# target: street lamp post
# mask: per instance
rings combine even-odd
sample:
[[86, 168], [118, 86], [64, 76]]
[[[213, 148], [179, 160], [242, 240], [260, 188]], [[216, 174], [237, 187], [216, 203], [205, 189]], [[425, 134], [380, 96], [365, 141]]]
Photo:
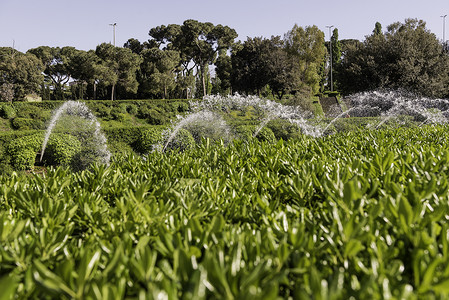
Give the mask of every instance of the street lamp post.
[[113, 26], [113, 44], [115, 48], [116, 45], [116, 29], [117, 23], [112, 23], [114, 24], [110, 24], [108, 25]]
[[329, 34], [330, 52], [330, 80], [331, 92], [333, 92], [333, 86], [332, 69], [332, 47], [331, 32], [331, 28], [335, 27], [332, 24], [331, 26], [327, 26], [325, 27], [329, 29]]

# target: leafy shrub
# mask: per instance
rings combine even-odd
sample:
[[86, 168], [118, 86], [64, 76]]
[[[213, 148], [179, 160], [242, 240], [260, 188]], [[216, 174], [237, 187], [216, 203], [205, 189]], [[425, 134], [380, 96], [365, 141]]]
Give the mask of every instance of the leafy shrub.
[[149, 109], [150, 109], [146, 103], [142, 103], [138, 108], [137, 117], [142, 119], [146, 119], [148, 116]]
[[181, 151], [192, 148], [195, 144], [195, 141], [193, 137], [189, 131], [183, 128], [180, 128], [173, 140], [167, 145], [167, 149], [171, 149], [172, 150], [177, 149]]
[[110, 117], [111, 115], [112, 119], [117, 121], [122, 122], [125, 120], [126, 114], [125, 116], [126, 111], [126, 107], [123, 111], [123, 108], [117, 107], [113, 107], [110, 112]]
[[134, 104], [129, 104], [128, 106], [127, 104], [127, 109], [126, 109], [129, 114], [133, 115], [137, 115], [138, 111], [138, 107]]
[[266, 126], [265, 126], [257, 133], [256, 138], [260, 141], [264, 141], [272, 143], [274, 143], [276, 142], [276, 138], [272, 130]]
[[50, 138], [47, 144], [44, 155], [44, 160], [47, 165], [69, 165], [76, 154], [81, 151], [81, 142], [75, 137], [71, 135], [65, 134], [53, 134]]
[[34, 135], [21, 137], [13, 140], [7, 147], [7, 153], [11, 159], [11, 163], [14, 169], [21, 170], [31, 169], [34, 165], [37, 153], [40, 149], [44, 137], [40, 134], [36, 134]]
[[142, 132], [140, 137], [137, 143], [136, 144], [136, 150], [140, 153], [147, 153], [152, 151], [155, 150], [155, 145], [162, 140], [163, 136], [163, 130], [160, 128], [158, 128], [154, 127], [156, 128], [151, 128], [146, 130]]
[[6, 119], [11, 119], [15, 117], [16, 116], [16, 112], [13, 106], [9, 104], [3, 103], [1, 103], [0, 106], [0, 117]]
[[286, 120], [279, 119], [277, 120], [273, 120], [269, 122], [266, 126], [273, 132], [276, 139], [279, 139], [288, 140], [292, 138], [298, 138], [302, 135], [301, 134], [300, 130], [297, 125], [293, 124]]
[[255, 126], [249, 125], [241, 125], [236, 127], [235, 126], [234, 132], [235, 130], [236, 136], [240, 139], [245, 140], [249, 140], [253, 139], [253, 135], [255, 128]]
[[[43, 138], [42, 134], [35, 134], [33, 135], [25, 136], [15, 139], [8, 145], [6, 153], [11, 157], [11, 163], [15, 169], [20, 170], [30, 169], [34, 166], [37, 154], [41, 149], [44, 138]], [[66, 134], [52, 134], [48, 140], [44, 155], [43, 160], [47, 165], [69, 165], [76, 153], [80, 152], [81, 147], [81, 143], [76, 137]]]
[[189, 104], [187, 102], [181, 101], [171, 102], [172, 111], [181, 113], [189, 111]]
[[102, 103], [98, 103], [93, 107], [94, 113], [97, 117], [105, 119], [109, 119], [111, 114], [111, 107], [108, 106]]
[[29, 118], [25, 118], [15, 117], [11, 122], [13, 128], [17, 130], [22, 130], [39, 129], [35, 127], [38, 127], [42, 124], [39, 120], [34, 120]]
[[161, 125], [166, 124], [169, 122], [169, 118], [162, 113], [157, 111], [154, 109], [149, 109], [148, 111], [148, 115], [147, 120], [149, 124], [154, 125]]
[[41, 108], [41, 107], [30, 104], [26, 105], [22, 103], [17, 110], [17, 117], [22, 118], [34, 119], [34, 120], [38, 119], [45, 120], [49, 118], [51, 114], [52, 113]]

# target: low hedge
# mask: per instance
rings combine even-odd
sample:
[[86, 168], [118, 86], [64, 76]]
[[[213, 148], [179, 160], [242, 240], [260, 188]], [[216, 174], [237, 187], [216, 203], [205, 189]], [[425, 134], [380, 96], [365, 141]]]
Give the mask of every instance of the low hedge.
[[[23, 170], [30, 169], [34, 166], [37, 159], [38, 152], [41, 151], [44, 138], [43, 133], [36, 133], [36, 134], [20, 137], [15, 139], [10, 142], [6, 150], [6, 154], [9, 156], [12, 166], [17, 170]], [[43, 160], [46, 165], [69, 165], [72, 163], [72, 159], [81, 149], [81, 142], [76, 138], [67, 134], [53, 134], [48, 141], [44, 154]]]
[[0, 117], [6, 119], [11, 119], [15, 117], [16, 115], [16, 111], [12, 104], [6, 103], [1, 103], [0, 106]]
[[163, 138], [163, 136], [164, 128], [160, 127], [153, 127], [145, 130], [141, 132], [140, 138], [136, 141], [135, 146], [135, 150], [138, 152], [143, 154], [146, 153], [156, 150], [155, 148], [157, 144], [162, 142]]

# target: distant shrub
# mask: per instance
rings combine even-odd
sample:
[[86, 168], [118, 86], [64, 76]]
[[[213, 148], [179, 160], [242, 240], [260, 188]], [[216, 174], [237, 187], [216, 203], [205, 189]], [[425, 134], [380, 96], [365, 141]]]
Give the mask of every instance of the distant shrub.
[[[18, 170], [23, 170], [30, 169], [34, 166], [37, 154], [41, 149], [44, 138], [42, 134], [35, 134], [33, 135], [25, 136], [12, 140], [7, 148], [6, 152], [9, 156], [13, 167]], [[66, 134], [52, 134], [47, 144], [44, 155], [43, 160], [47, 165], [70, 165], [76, 154], [80, 152], [81, 148], [81, 144], [79, 140], [73, 136]]]
[[94, 113], [97, 117], [105, 119], [109, 119], [111, 115], [111, 107], [104, 105], [106, 104], [100, 103], [96, 103], [96, 104], [93, 108]]
[[38, 106], [32, 104], [28, 104], [28, 105], [23, 104], [18, 107], [17, 112], [17, 114], [16, 112], [17, 117], [22, 118], [35, 119], [33, 120], [40, 119], [44, 120], [49, 118], [51, 114], [51, 112], [45, 110]]
[[185, 129], [181, 128], [177, 133], [173, 140], [167, 145], [167, 149], [171, 149], [172, 150], [177, 149], [181, 151], [192, 148], [195, 144], [195, 141], [193, 137], [189, 131]]
[[12, 166], [17, 170], [22, 170], [31, 169], [34, 165], [37, 153], [40, 149], [43, 140], [43, 136], [40, 134], [33, 134], [35, 135], [21, 137], [11, 141], [7, 148], [7, 153], [10, 157]]
[[13, 128], [17, 130], [27, 130], [34, 129], [36, 121], [32, 119], [28, 118], [24, 118], [16, 117], [11, 122]]
[[269, 128], [265, 126], [257, 133], [256, 138], [260, 141], [264, 141], [272, 143], [274, 143], [276, 142], [276, 138], [272, 130]]
[[255, 128], [255, 126], [251, 125], [242, 125], [235, 127], [234, 130], [236, 134], [237, 138], [244, 140], [249, 140], [253, 139], [253, 135]]
[[273, 120], [269, 122], [266, 126], [273, 132], [277, 140], [278, 139], [288, 140], [292, 138], [296, 138], [296, 139], [301, 137], [301, 132], [300, 128], [296, 125], [291, 123], [287, 120], [277, 119], [279, 120]]
[[134, 104], [130, 104], [126, 107], [128, 108], [126, 109], [128, 113], [132, 115], [136, 115], [138, 112], [138, 107]]
[[15, 117], [16, 116], [16, 112], [14, 108], [11, 104], [3, 103], [1, 103], [0, 106], [0, 117], [6, 119], [11, 119]]
[[118, 107], [113, 107], [110, 112], [110, 115], [112, 119], [117, 121], [122, 122], [125, 120], [126, 114], [126, 106], [125, 109]]
[[74, 156], [81, 151], [81, 142], [75, 137], [71, 135], [65, 134], [53, 134], [50, 138], [46, 147], [44, 155], [44, 160], [45, 164], [50, 165], [63, 165], [67, 166], [70, 165]]
[[156, 128], [151, 128], [146, 130], [142, 132], [140, 137], [137, 143], [136, 144], [136, 150], [140, 153], [147, 153], [152, 151], [155, 150], [155, 145], [162, 140], [163, 136], [162, 137], [163, 129], [159, 128], [154, 127]]
[[153, 109], [149, 109], [147, 115], [148, 113], [147, 119], [148, 123], [152, 125], [161, 125], [166, 124], [169, 122], [169, 118], [162, 113]]

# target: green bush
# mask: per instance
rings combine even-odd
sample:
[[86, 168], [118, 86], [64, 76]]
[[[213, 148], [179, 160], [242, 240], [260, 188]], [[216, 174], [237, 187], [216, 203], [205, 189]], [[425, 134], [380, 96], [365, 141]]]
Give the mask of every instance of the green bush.
[[[11, 141], [6, 150], [6, 154], [10, 157], [12, 166], [17, 170], [23, 170], [30, 169], [34, 166], [37, 154], [41, 149], [44, 138], [42, 134], [35, 134], [17, 138]], [[48, 165], [69, 165], [76, 154], [80, 152], [81, 148], [81, 143], [76, 137], [66, 134], [52, 134], [48, 140], [43, 159], [44, 163]]]
[[149, 124], [154, 125], [161, 125], [169, 123], [169, 118], [162, 113], [154, 109], [149, 109], [148, 111], [148, 115], [147, 120]]
[[107, 106], [103, 103], [96, 103], [96, 105], [92, 106], [91, 106], [94, 112], [95, 116], [99, 117], [100, 118], [106, 119], [106, 120], [110, 118], [111, 114], [111, 107]]
[[242, 125], [235, 127], [234, 131], [235, 131], [237, 137], [242, 140], [249, 140], [253, 139], [253, 135], [255, 127], [256, 126], [250, 125]]
[[15, 117], [16, 116], [16, 112], [14, 108], [11, 104], [3, 103], [1, 104], [0, 105], [0, 117], [6, 119], [11, 119]]
[[34, 120], [29, 118], [23, 118], [17, 117], [13, 119], [12, 119], [11, 123], [13, 128], [17, 130], [22, 130], [39, 129], [43, 125], [42, 121], [38, 120]]
[[138, 107], [134, 104], [129, 104], [128, 106], [127, 104], [127, 109], [126, 109], [128, 113], [132, 115], [136, 115], [138, 112]]
[[75, 155], [81, 151], [81, 142], [75, 137], [71, 135], [65, 134], [53, 134], [50, 138], [47, 144], [44, 155], [44, 160], [45, 164], [50, 165], [63, 165], [67, 166], [71, 164], [72, 159]]
[[34, 120], [38, 119], [43, 120], [49, 119], [51, 115], [51, 111], [45, 110], [43, 108], [27, 103], [28, 105], [23, 104], [21, 105], [16, 109], [17, 113], [17, 117], [22, 118], [34, 119]]
[[168, 144], [166, 149], [168, 150], [172, 150], [177, 149], [181, 151], [192, 148], [195, 144], [195, 141], [193, 137], [189, 131], [183, 128], [180, 128], [173, 140]]
[[40, 134], [35, 134], [30, 136], [25, 136], [15, 139], [8, 145], [6, 153], [10, 156], [12, 166], [17, 170], [22, 170], [31, 169], [34, 165], [37, 153], [40, 149], [44, 137]]
[[117, 121], [122, 122], [125, 120], [126, 114], [126, 106], [125, 109], [118, 107], [113, 107], [110, 112], [110, 115], [112, 119]]
[[288, 140], [292, 138], [296, 138], [296, 139], [301, 137], [301, 132], [300, 128], [296, 125], [291, 123], [287, 120], [277, 119], [278, 120], [273, 120], [269, 122], [266, 126], [273, 132], [276, 139], [279, 139]]
[[159, 142], [161, 142], [163, 137], [162, 132], [163, 134], [163, 130], [164, 129], [155, 127], [146, 130], [142, 132], [140, 137], [137, 143], [136, 144], [136, 150], [140, 153], [147, 153], [152, 151], [155, 150], [155, 145]]
[[260, 129], [261, 130], [257, 133], [256, 138], [260, 141], [264, 141], [272, 143], [274, 143], [276, 142], [276, 138], [272, 130], [266, 126], [265, 126]]

